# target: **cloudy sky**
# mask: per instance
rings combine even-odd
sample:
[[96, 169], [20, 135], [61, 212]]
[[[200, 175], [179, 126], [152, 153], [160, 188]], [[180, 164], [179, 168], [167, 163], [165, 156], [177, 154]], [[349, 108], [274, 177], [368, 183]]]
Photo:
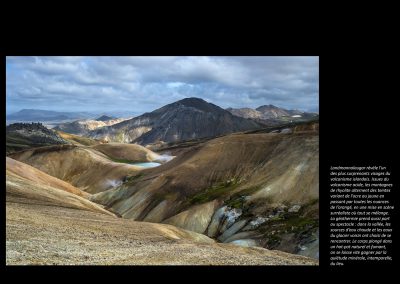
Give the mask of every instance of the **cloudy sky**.
[[291, 109], [299, 109], [305, 111], [318, 111], [319, 75], [319, 57], [205, 57], [201, 56], [187, 57], [176, 57], [6, 57], [6, 106], [7, 114], [26, 108], [42, 109], [60, 111], [85, 111], [97, 113], [112, 112], [129, 112], [135, 115], [151, 111], [164, 105], [188, 97], [198, 97], [222, 107], [250, 107], [255, 108], [262, 105], [269, 104]]

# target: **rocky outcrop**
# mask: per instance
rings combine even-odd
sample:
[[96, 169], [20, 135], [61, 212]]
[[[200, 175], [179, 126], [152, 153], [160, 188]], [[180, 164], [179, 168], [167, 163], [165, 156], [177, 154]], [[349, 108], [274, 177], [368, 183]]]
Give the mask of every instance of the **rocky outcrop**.
[[31, 148], [52, 145], [69, 144], [69, 141], [62, 138], [55, 132], [47, 128], [40, 123], [15, 123], [7, 126], [6, 129], [6, 150], [7, 154], [18, 151]]
[[207, 235], [211, 237], [216, 237], [216, 235], [220, 232], [218, 231], [220, 224], [221, 224], [223, 219], [226, 215], [227, 206], [223, 206], [215, 211], [215, 212], [208, 227]]
[[235, 223], [228, 228], [230, 229], [225, 230], [223, 234], [218, 237], [218, 240], [224, 242], [229, 238], [236, 233], [245, 226], [248, 221], [249, 220], [244, 219]]

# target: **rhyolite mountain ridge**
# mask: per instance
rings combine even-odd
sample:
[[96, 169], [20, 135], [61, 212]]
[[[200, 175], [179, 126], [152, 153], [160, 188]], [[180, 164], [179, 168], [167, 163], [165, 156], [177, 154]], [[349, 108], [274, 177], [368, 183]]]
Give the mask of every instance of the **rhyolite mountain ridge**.
[[236, 116], [225, 110], [213, 104], [198, 98], [188, 98], [172, 103], [151, 112], [107, 127], [103, 127], [89, 132], [88, 136], [92, 138], [101, 139], [110, 142], [136, 143], [144, 145], [160, 141], [171, 142], [209, 137], [214, 137], [230, 133], [260, 128], [263, 126], [254, 121]]
[[83, 136], [89, 136], [90, 131], [107, 126], [114, 125], [130, 118], [116, 118], [104, 115], [95, 119], [85, 119], [77, 120], [70, 122], [61, 123], [54, 127], [53, 129], [57, 131], [61, 131], [72, 134]]
[[290, 110], [282, 108], [270, 104], [261, 106], [255, 109], [249, 108], [227, 108], [226, 110], [237, 116], [253, 120], [257, 122], [266, 126], [274, 126], [290, 121], [306, 121], [314, 118], [318, 116], [318, 114], [309, 112], [303, 112], [299, 110]]

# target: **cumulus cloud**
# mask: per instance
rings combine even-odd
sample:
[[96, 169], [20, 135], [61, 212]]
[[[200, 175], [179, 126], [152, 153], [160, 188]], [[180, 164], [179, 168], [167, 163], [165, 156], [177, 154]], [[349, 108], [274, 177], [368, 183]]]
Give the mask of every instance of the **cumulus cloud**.
[[7, 113], [26, 108], [38, 108], [65, 111], [81, 111], [102, 112], [116, 110], [130, 111], [133, 115], [151, 111], [164, 105], [186, 97], [199, 97], [223, 107], [256, 107], [266, 104], [272, 104], [283, 107], [312, 111], [318, 110], [319, 78], [319, 57], [217, 57], [203, 56], [177, 57], [165, 56], [143, 57], [6, 57], [6, 91]]

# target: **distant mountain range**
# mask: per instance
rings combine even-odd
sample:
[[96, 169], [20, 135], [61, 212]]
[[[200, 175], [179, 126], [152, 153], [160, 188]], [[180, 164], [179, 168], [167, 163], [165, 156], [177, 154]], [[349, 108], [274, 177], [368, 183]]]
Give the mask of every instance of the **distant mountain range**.
[[7, 121], [39, 121], [44, 123], [55, 130], [88, 137], [110, 142], [135, 143], [146, 145], [158, 142], [173, 142], [225, 135], [231, 133], [258, 129], [295, 121], [305, 121], [318, 116], [318, 114], [286, 109], [271, 105], [264, 105], [255, 109], [249, 108], [228, 108], [224, 110], [218, 106], [198, 98], [186, 98], [133, 118], [120, 118], [104, 113], [97, 115], [86, 112], [64, 112], [30, 109], [24, 109], [16, 113], [7, 116]]
[[278, 107], [270, 104], [271, 105], [264, 105], [259, 107], [255, 109], [249, 108], [227, 108], [228, 111], [235, 115], [240, 116], [246, 118], [270, 119], [284, 117], [309, 116], [310, 114], [314, 115], [314, 113], [309, 113], [298, 110], [290, 110]]
[[42, 121], [59, 121], [66, 120], [83, 119], [95, 117], [95, 114], [90, 113], [86, 112], [62, 112], [45, 110], [35, 109], [23, 109], [17, 112], [6, 116], [6, 120], [19, 121], [37, 121], [35, 122]]
[[270, 104], [261, 106], [255, 109], [249, 108], [227, 108], [226, 110], [237, 116], [254, 120], [262, 124], [270, 126], [271, 125], [276, 125], [284, 122], [300, 120], [306, 120], [315, 117], [319, 115], [316, 113], [303, 112], [299, 110], [290, 110], [278, 107]]
[[89, 137], [108, 141], [129, 143], [134, 142], [144, 145], [160, 141], [169, 142], [194, 139], [206, 137], [213, 137], [225, 134], [259, 128], [263, 126], [255, 121], [233, 115], [232, 113], [204, 100], [197, 98], [187, 98], [182, 100], [169, 104], [152, 112], [109, 126], [90, 131]]

